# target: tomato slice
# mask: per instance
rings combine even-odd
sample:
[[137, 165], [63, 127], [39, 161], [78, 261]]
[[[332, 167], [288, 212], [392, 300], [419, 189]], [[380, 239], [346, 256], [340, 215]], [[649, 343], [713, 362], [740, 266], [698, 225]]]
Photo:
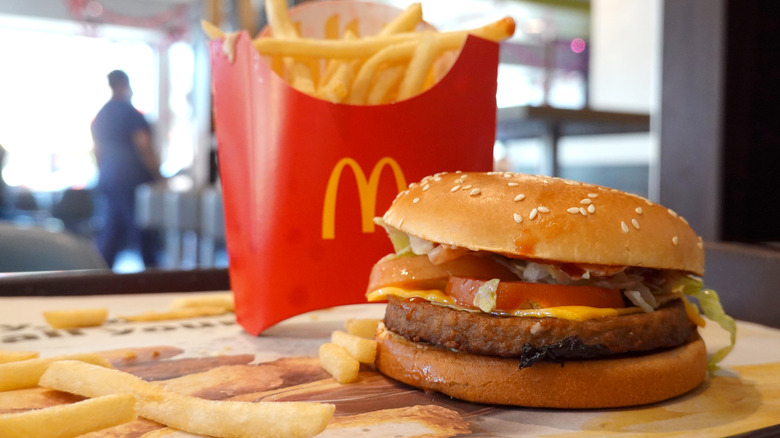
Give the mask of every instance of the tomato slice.
[[[555, 285], [517, 281], [500, 281], [496, 293], [496, 303], [495, 310], [508, 312], [521, 309], [543, 308], [563, 306], [586, 306], [600, 308], [624, 308], [623, 293], [616, 289], [610, 289], [592, 286], [579, 286]], [[445, 293], [452, 298], [460, 305], [464, 307], [478, 309], [474, 304], [474, 299], [480, 286], [484, 284], [487, 280], [463, 277], [451, 277], [448, 282]]]
[[492, 257], [473, 254], [468, 254], [436, 265], [430, 261], [427, 255], [404, 256], [379, 261], [372, 269], [369, 279], [368, 292], [384, 287], [392, 286], [421, 289], [435, 289], [444, 290], [448, 279], [453, 276], [476, 278], [488, 280], [494, 278], [502, 280], [518, 280], [517, 275]]

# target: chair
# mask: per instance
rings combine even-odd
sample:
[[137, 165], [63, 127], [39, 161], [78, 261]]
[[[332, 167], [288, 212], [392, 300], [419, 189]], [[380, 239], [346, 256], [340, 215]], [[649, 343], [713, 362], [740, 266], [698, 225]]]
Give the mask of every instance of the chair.
[[20, 272], [95, 269], [109, 269], [108, 265], [91, 243], [68, 233], [58, 232], [53, 232], [37, 226], [25, 227], [17, 226], [11, 223], [0, 223], [0, 272]]
[[53, 217], [61, 220], [66, 230], [74, 234], [87, 238], [91, 238], [94, 235], [92, 221], [94, 210], [93, 194], [90, 190], [69, 188], [63, 191], [60, 200], [53, 205], [52, 210]]

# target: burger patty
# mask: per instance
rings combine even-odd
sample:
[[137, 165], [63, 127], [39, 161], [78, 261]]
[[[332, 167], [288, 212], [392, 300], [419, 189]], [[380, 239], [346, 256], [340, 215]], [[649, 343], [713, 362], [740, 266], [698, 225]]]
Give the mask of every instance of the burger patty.
[[632, 352], [641, 352], [681, 345], [696, 335], [696, 329], [688, 319], [683, 303], [677, 299], [652, 312], [600, 318], [583, 321], [575, 321], [550, 317], [543, 318], [502, 316], [459, 310], [433, 304], [425, 300], [390, 297], [384, 321], [387, 328], [413, 341], [432, 344], [455, 350], [485, 355], [521, 358], [521, 367], [530, 366], [537, 361], [544, 359], [560, 361], [564, 360], [594, 358]]

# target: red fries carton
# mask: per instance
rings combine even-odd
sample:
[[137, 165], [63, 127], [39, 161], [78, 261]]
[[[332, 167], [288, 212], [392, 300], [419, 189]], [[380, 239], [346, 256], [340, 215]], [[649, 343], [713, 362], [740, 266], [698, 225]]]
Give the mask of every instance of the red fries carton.
[[[364, 303], [369, 274], [374, 263], [393, 250], [384, 230], [374, 224], [373, 217], [382, 215], [396, 195], [411, 182], [440, 171], [486, 171], [492, 169], [496, 119], [496, 80], [499, 44], [469, 36], [450, 72], [424, 94], [392, 104], [369, 106], [335, 104], [298, 92], [273, 72], [267, 62], [256, 51], [248, 34], [242, 33], [235, 39], [231, 61], [219, 40], [211, 43], [214, 112], [220, 173], [223, 189], [230, 282], [235, 295], [237, 320], [249, 334], [258, 334], [279, 321], [301, 313], [338, 305]], [[303, 36], [321, 37], [324, 20], [337, 8], [343, 23], [358, 17], [362, 24], [374, 22], [380, 25], [399, 12], [378, 6], [350, 2], [345, 4], [311, 2], [289, 12], [293, 20], [299, 22]]]

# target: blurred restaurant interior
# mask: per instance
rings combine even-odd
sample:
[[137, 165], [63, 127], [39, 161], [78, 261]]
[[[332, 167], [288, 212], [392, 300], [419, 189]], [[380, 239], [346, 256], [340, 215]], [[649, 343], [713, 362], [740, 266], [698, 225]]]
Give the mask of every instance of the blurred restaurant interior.
[[[498, 78], [498, 122], [494, 156], [496, 169], [558, 176], [600, 184], [646, 196], [679, 212], [708, 243], [742, 242], [760, 250], [762, 260], [775, 257], [780, 239], [780, 204], [775, 175], [780, 162], [780, 131], [778, 127], [778, 18], [769, 1], [699, 0], [422, 0], [425, 18], [441, 30], [467, 28], [510, 14], [518, 24], [514, 38], [502, 44]], [[38, 228], [90, 242], [101, 222], [92, 194], [98, 177], [89, 125], [109, 96], [105, 74], [114, 69], [125, 69], [133, 83], [133, 103], [151, 123], [165, 181], [140, 188], [136, 195], [136, 219], [144, 226], [163, 234], [161, 269], [186, 269], [227, 266], [211, 109], [208, 42], [199, 22], [208, 20], [227, 32], [245, 28], [254, 34], [265, 21], [262, 0], [5, 0], [0, 5], [0, 138], [4, 191], [0, 251], [0, 272], [67, 269], [38, 264], [47, 256], [24, 261], [22, 245], [4, 234]], [[115, 272], [135, 272], [144, 269], [136, 251], [123, 251], [113, 268]], [[409, 0], [383, 0], [403, 9]]]

